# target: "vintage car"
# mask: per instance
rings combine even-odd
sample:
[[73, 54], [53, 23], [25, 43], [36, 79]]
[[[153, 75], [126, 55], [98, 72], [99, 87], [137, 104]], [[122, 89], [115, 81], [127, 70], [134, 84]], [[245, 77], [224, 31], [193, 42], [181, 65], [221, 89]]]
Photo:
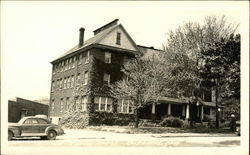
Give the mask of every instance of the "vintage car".
[[56, 138], [56, 136], [63, 135], [64, 133], [64, 131], [60, 126], [53, 124], [52, 125], [48, 119], [35, 116], [27, 116], [29, 117], [24, 117], [17, 123], [9, 123], [8, 128], [8, 140], [10, 140], [14, 138], [33, 137], [41, 137], [41, 139], [55, 140]]

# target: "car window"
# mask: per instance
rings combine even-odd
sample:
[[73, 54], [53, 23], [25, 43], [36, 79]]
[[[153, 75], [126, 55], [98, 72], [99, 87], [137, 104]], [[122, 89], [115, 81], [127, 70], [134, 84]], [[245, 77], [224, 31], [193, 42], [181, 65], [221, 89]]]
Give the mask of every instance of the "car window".
[[39, 124], [48, 124], [48, 122], [44, 120], [40, 119], [38, 120], [39, 122]]
[[28, 119], [23, 123], [26, 124], [38, 124], [38, 121], [35, 119]]

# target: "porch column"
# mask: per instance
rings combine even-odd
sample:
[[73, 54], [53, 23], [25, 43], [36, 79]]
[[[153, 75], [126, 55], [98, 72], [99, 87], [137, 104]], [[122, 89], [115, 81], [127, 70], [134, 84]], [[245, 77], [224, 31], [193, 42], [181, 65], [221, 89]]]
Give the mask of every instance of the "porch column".
[[155, 121], [155, 103], [152, 103], [152, 120]]
[[185, 105], [183, 105], [182, 108], [182, 116], [185, 116]]
[[190, 109], [189, 104], [187, 104], [186, 111], [186, 118], [184, 119], [189, 119], [189, 107]]
[[201, 107], [201, 120], [202, 122], [204, 117], [203, 106], [201, 106]]
[[201, 108], [197, 107], [197, 118], [199, 118], [200, 114], [199, 116], [200, 110], [200, 109]]
[[168, 104], [168, 113], [166, 114], [171, 115], [171, 104]]

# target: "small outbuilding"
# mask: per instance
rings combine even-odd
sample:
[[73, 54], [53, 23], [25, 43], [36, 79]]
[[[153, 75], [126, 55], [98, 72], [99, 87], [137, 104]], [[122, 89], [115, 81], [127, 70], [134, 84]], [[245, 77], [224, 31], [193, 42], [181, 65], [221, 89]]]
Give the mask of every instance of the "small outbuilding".
[[41, 103], [29, 100], [16, 97], [16, 100], [8, 100], [8, 122], [17, 122], [23, 117], [27, 116], [44, 115], [48, 115], [48, 105]]

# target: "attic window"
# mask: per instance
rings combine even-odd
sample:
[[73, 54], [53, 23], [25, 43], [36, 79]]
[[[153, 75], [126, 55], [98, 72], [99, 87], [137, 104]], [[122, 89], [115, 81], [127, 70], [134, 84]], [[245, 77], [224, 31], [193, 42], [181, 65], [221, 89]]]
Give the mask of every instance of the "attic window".
[[119, 32], [117, 32], [116, 44], [119, 45], [121, 45], [121, 41], [120, 43], [121, 37], [121, 33]]

